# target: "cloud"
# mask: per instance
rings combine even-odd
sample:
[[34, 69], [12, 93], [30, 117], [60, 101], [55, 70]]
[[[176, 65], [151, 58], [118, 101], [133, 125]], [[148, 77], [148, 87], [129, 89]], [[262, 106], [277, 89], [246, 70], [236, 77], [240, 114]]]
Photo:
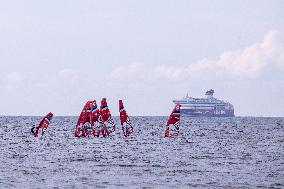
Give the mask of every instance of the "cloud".
[[113, 76], [121, 78], [127, 77], [128, 78], [134, 78], [140, 75], [157, 79], [158, 78], [176, 81], [177, 80], [182, 80], [187, 78], [200, 79], [255, 79], [261, 77], [269, 77], [271, 78], [284, 75], [284, 34], [279, 31], [271, 31], [266, 34], [262, 42], [256, 43], [237, 51], [226, 51], [221, 54], [217, 60], [213, 60], [205, 58], [194, 63], [179, 67], [176, 66], [160, 65], [151, 69], [146, 70], [139, 64], [131, 64], [127, 66], [121, 66], [112, 72]]
[[5, 73], [7, 74], [2, 74], [2, 77], [0, 74], [0, 89], [3, 90], [13, 90], [21, 86], [23, 81], [24, 81], [24, 79], [22, 75], [18, 72], [16, 71], [12, 71], [14, 72]]
[[280, 71], [284, 74], [284, 34], [278, 31], [271, 31], [266, 35], [261, 43], [256, 43], [249, 46], [241, 50], [235, 51], [226, 51], [221, 54], [217, 60], [204, 59], [192, 64], [190, 64], [184, 67], [174, 67], [160, 66], [157, 68], [155, 68], [156, 74], [169, 79], [182, 79], [186, 77], [199, 77], [218, 78], [222, 77], [237, 78], [248, 78], [253, 79], [262, 76], [267, 70], [274, 71]]
[[7, 74], [6, 74], [5, 78], [4, 78], [6, 82], [11, 83], [19, 83], [23, 81], [23, 78], [20, 73], [16, 72], [11, 72]]
[[161, 65], [155, 68], [150, 71], [154, 78], [166, 78], [170, 80], [175, 80], [182, 79], [186, 77], [186, 70], [182, 67], [169, 66], [163, 65]]
[[69, 69], [64, 69], [58, 72], [59, 79], [66, 81], [69, 81], [74, 82], [79, 80], [80, 78], [79, 76], [79, 72], [77, 70]]
[[114, 79], [118, 79], [135, 78], [141, 78], [145, 77], [145, 74], [147, 74], [147, 71], [142, 64], [136, 63], [132, 63], [134, 64], [127, 65], [123, 65], [118, 67], [111, 72], [110, 76]]

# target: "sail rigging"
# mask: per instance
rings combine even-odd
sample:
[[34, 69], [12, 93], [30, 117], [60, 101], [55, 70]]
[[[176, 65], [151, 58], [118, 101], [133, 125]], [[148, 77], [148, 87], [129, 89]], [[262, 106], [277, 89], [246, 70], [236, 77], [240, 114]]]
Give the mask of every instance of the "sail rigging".
[[43, 136], [47, 129], [47, 127], [48, 127], [53, 116], [53, 113], [49, 112], [41, 121], [37, 127], [33, 127], [31, 130], [32, 134], [33, 132], [34, 137], [38, 137], [39, 135]]
[[100, 134], [104, 137], [108, 136], [115, 131], [116, 126], [111, 116], [111, 114], [107, 104], [106, 98], [104, 98], [101, 100], [100, 113], [98, 121], [100, 123], [100, 127], [98, 135], [100, 135]]
[[95, 127], [96, 122], [98, 122], [99, 115], [99, 111], [97, 107], [96, 100], [91, 100], [93, 101], [87, 101], [81, 112], [76, 125], [75, 128], [75, 137], [85, 136], [96, 135], [96, 131], [94, 127]]
[[133, 127], [131, 123], [128, 115], [124, 107], [122, 100], [119, 100], [119, 107], [120, 117], [123, 133], [125, 137], [126, 137], [130, 136], [133, 132]]
[[165, 135], [165, 137], [175, 137], [179, 135], [180, 121], [180, 109], [181, 105], [180, 104], [176, 104], [176, 105], [169, 117], [164, 133]]

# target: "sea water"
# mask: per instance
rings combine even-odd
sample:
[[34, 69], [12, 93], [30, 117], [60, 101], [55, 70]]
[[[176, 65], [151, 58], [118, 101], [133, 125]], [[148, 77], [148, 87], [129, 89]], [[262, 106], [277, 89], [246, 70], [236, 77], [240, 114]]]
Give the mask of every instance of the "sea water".
[[130, 117], [134, 127], [134, 134], [128, 138], [123, 137], [118, 118], [114, 118], [117, 125], [116, 133], [107, 138], [74, 138], [74, 128], [77, 117], [54, 117], [44, 136], [40, 138], [36, 138], [31, 135], [30, 130], [33, 124], [38, 124], [41, 117], [0, 117], [0, 188], [194, 188], [284, 188], [284, 118], [264, 118], [246, 117], [224, 118], [182, 118], [180, 129], [180, 136], [176, 138], [163, 138], [163, 132], [167, 117]]

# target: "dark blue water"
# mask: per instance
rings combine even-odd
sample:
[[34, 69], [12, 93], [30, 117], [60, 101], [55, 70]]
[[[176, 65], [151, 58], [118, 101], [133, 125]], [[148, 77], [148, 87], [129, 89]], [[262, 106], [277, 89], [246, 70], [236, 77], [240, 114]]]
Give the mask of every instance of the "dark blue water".
[[108, 138], [74, 138], [73, 134], [76, 117], [55, 117], [48, 129], [45, 136], [41, 138], [35, 138], [30, 135], [30, 127], [40, 121], [40, 117], [0, 117], [0, 188], [122, 188], [245, 188], [284, 188], [284, 118], [197, 118], [193, 119], [183, 118], [181, 124], [181, 135], [177, 138], [163, 138], [163, 131], [167, 117], [132, 117], [135, 131], [134, 135], [127, 139], [122, 136], [121, 127], [118, 127], [117, 133]]

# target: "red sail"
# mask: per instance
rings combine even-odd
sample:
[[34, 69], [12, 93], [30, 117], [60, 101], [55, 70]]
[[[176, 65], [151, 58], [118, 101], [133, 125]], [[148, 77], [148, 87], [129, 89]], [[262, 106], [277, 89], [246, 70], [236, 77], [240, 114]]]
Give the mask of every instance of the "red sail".
[[35, 137], [38, 137], [39, 136], [40, 128], [41, 130], [41, 135], [43, 136], [47, 128], [48, 127], [53, 116], [53, 115], [50, 111], [41, 121], [37, 127], [33, 128], [32, 127], [32, 132]]
[[91, 133], [95, 136], [98, 136], [99, 129], [96, 129], [94, 128], [96, 123], [98, 123], [99, 125], [98, 119], [99, 121], [100, 111], [97, 106], [96, 102], [94, 99], [92, 106], [92, 111], [90, 119], [91, 120], [91, 124], [93, 131], [93, 133]]
[[180, 109], [181, 105], [179, 104], [177, 104], [173, 110], [167, 122], [167, 124], [165, 130], [165, 137], [173, 137], [178, 136], [179, 132], [180, 116]]
[[119, 100], [119, 107], [120, 117], [123, 133], [125, 137], [128, 137], [132, 132], [133, 134], [133, 128], [129, 118], [123, 104], [122, 100]]
[[104, 137], [108, 136], [115, 131], [115, 124], [111, 116], [110, 111], [107, 104], [106, 98], [103, 98], [101, 102], [100, 110], [99, 121], [101, 123], [101, 127], [98, 134], [102, 134]]
[[[86, 102], [86, 103], [78, 119], [75, 129], [75, 137], [84, 136], [96, 135], [96, 132], [94, 128], [94, 124], [98, 121], [99, 115], [99, 111], [97, 107], [96, 100], [92, 100], [94, 101], [90, 101]], [[87, 127], [87, 123], [89, 123], [91, 128], [89, 130]]]

